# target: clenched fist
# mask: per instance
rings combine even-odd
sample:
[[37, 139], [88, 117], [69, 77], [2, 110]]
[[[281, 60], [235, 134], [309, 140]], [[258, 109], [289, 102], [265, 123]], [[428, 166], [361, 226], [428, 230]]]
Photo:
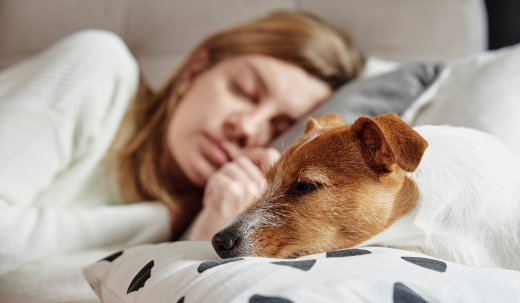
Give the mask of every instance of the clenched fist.
[[271, 148], [256, 147], [243, 150], [240, 156], [225, 164], [215, 173], [209, 178], [205, 188], [202, 204], [203, 208], [196, 220], [189, 238], [191, 240], [211, 240], [214, 234], [220, 230], [235, 217], [244, 210], [263, 189], [265, 185], [265, 170], [280, 157], [279, 151]]

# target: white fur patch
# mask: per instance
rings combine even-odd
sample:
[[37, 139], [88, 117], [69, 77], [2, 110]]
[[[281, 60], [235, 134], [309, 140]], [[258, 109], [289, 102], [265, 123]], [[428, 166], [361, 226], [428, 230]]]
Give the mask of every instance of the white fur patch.
[[419, 188], [420, 196], [417, 207], [413, 212], [396, 222], [388, 229], [364, 243], [363, 245], [379, 244], [385, 246], [406, 249], [414, 247], [431, 256], [467, 265], [481, 267], [497, 267], [520, 270], [520, 192], [520, 161], [496, 138], [488, 134], [468, 128], [444, 126], [422, 126], [414, 129], [428, 141], [429, 145], [417, 170], [410, 175]]

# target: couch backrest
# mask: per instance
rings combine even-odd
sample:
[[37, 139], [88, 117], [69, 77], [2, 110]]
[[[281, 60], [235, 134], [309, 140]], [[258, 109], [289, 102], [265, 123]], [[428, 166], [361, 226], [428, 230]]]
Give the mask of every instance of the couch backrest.
[[88, 28], [98, 28], [113, 31], [124, 39], [140, 63], [145, 77], [152, 87], [157, 88], [163, 84], [188, 51], [206, 35], [234, 24], [277, 10], [305, 10], [316, 14], [349, 30], [368, 54], [379, 58], [406, 62], [426, 59], [443, 60], [484, 50], [487, 39], [485, 10], [482, 0], [213, 0], [7, 0], [1, 0], [0, 5], [0, 70], [38, 52], [62, 37], [77, 30]]

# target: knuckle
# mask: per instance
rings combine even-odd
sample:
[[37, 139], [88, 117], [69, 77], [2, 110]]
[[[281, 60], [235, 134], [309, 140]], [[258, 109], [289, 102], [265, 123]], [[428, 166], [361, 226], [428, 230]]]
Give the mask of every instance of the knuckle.
[[237, 196], [243, 196], [244, 189], [243, 188], [240, 184], [236, 183], [234, 183], [231, 188], [233, 193]]
[[267, 151], [267, 155], [270, 160], [275, 160], [279, 158], [280, 156], [280, 152], [277, 150], [273, 148], [268, 148]]
[[240, 162], [245, 162], [250, 161], [255, 158], [252, 155], [248, 154], [242, 154], [238, 156], [235, 159], [235, 161]]
[[255, 196], [258, 193], [259, 189], [256, 185], [252, 184], [248, 185], [250, 186], [247, 186], [248, 195], [251, 197]]
[[230, 176], [230, 177], [234, 175], [239, 168], [239, 167], [236, 163], [230, 162], [221, 167], [222, 168], [218, 171], [223, 175], [227, 175]]
[[208, 181], [208, 185], [211, 184], [216, 184], [220, 183], [223, 177], [222, 173], [216, 172], [209, 177]]
[[240, 157], [236, 159], [238, 165], [242, 167], [244, 169], [246, 169], [253, 165], [253, 160], [245, 156], [240, 156]]
[[265, 178], [262, 178], [257, 180], [256, 186], [258, 190], [256, 191], [260, 191], [262, 190], [266, 187], [266, 183]]
[[219, 171], [226, 171], [232, 169], [235, 164], [234, 162], [228, 162], [221, 166], [221, 167]]
[[267, 147], [266, 149], [269, 154], [275, 155], [279, 155], [281, 153], [278, 150], [272, 147]]
[[226, 191], [234, 195], [234, 196], [238, 196], [242, 195], [243, 189], [242, 191], [242, 187], [236, 182], [229, 182], [225, 185], [226, 187]]
[[213, 187], [216, 182], [217, 184], [218, 178], [219, 177], [215, 175], [217, 174], [214, 174], [209, 177], [207, 182], [205, 186], [206, 188], [211, 187]]
[[239, 163], [246, 163], [251, 162], [251, 159], [243, 155], [242, 155], [238, 157], [237, 157], [235, 161]]

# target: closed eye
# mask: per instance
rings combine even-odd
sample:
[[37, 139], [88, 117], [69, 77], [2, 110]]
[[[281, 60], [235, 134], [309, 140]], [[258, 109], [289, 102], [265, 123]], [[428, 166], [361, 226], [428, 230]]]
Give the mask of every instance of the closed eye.
[[294, 120], [291, 118], [287, 116], [280, 116], [275, 118], [274, 118], [271, 123], [272, 127], [271, 126], [272, 130], [271, 138], [274, 138], [281, 134], [282, 132], [286, 130], [293, 124], [294, 124]]
[[243, 96], [247, 97], [249, 96], [244, 90], [237, 82], [233, 81], [232, 81], [231, 85], [232, 85], [233, 90], [237, 93]]
[[299, 195], [303, 195], [311, 192], [322, 186], [322, 184], [321, 183], [306, 181], [304, 182], [297, 182], [293, 183], [291, 187], [291, 191], [295, 194]]
[[254, 103], [258, 103], [258, 102], [257, 98], [248, 93], [238, 82], [234, 81], [232, 81], [231, 86], [234, 91], [239, 95], [249, 100]]

